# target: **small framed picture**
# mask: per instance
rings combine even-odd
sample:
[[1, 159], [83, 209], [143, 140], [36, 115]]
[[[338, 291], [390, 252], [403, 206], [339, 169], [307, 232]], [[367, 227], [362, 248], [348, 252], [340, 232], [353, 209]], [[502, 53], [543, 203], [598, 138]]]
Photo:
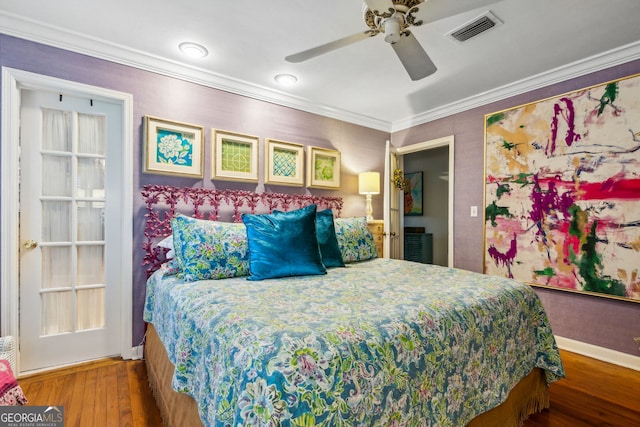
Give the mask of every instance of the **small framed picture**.
[[423, 216], [423, 172], [414, 172], [412, 173], [406, 173], [404, 177], [405, 181], [404, 192], [404, 216]]
[[162, 174], [198, 178], [203, 178], [203, 165], [204, 127], [148, 116], [144, 116], [144, 173]]
[[212, 129], [212, 141], [215, 148], [211, 150], [212, 154], [212, 171], [211, 175], [212, 179], [216, 179], [237, 181], [258, 182], [258, 161], [259, 139], [258, 137], [220, 130]]
[[309, 146], [307, 157], [307, 187], [314, 188], [336, 189], [340, 187], [340, 151], [317, 147]]
[[265, 152], [265, 184], [271, 184], [293, 186], [304, 186], [304, 146], [300, 144], [270, 139], [266, 139]]

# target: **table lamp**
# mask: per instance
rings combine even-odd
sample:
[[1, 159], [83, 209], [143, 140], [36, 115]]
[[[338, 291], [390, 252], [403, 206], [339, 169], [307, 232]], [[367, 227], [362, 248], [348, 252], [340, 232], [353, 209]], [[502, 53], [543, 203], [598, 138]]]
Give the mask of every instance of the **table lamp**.
[[380, 174], [377, 172], [363, 172], [358, 175], [359, 193], [360, 194], [366, 195], [366, 216], [368, 221], [373, 220], [372, 211], [372, 195], [380, 193]]

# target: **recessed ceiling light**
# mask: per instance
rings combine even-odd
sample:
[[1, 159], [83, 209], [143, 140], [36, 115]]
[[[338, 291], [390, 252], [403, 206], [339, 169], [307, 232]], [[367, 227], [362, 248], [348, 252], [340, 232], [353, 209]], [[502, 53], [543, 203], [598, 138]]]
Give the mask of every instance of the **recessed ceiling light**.
[[179, 50], [189, 57], [198, 58], [202, 58], [208, 55], [208, 50], [203, 46], [199, 44], [191, 42], [183, 42], [178, 45]]
[[298, 80], [297, 77], [291, 74], [279, 74], [274, 77], [275, 81], [280, 84], [284, 86], [291, 86], [297, 83]]

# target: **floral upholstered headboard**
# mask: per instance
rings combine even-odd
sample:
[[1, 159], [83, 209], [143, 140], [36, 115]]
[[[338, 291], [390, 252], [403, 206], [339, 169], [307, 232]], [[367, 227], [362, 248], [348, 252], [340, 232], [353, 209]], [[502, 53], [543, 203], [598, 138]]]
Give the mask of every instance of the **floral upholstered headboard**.
[[172, 233], [170, 221], [176, 214], [180, 213], [202, 219], [231, 222], [241, 222], [243, 213], [270, 213], [274, 210], [288, 211], [313, 204], [317, 204], [318, 210], [332, 209], [335, 216], [340, 216], [343, 204], [342, 198], [335, 196], [316, 196], [303, 194], [261, 193], [239, 190], [223, 190], [155, 185], [145, 185], [141, 193], [146, 207], [143, 248], [144, 252], [143, 265], [147, 267], [147, 278], [166, 261], [168, 249], [156, 246], [158, 242]]

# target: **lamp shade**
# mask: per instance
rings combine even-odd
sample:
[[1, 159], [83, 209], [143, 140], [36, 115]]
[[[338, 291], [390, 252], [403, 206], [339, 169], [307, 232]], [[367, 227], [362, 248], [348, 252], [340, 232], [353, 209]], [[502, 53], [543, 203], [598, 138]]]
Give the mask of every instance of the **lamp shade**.
[[380, 174], [377, 172], [363, 172], [358, 175], [359, 190], [359, 194], [369, 195], [374, 194], [380, 194]]

